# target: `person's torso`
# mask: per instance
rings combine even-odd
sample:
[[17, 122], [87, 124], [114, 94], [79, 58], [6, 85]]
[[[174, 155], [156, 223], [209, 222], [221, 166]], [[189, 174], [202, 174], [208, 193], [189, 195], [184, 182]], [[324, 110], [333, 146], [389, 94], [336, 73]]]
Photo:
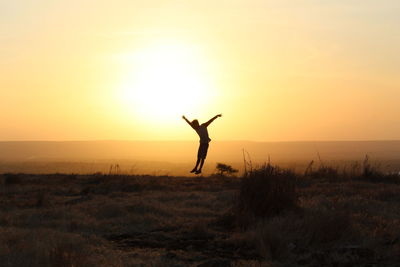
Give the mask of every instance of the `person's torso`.
[[198, 129], [196, 129], [196, 131], [200, 138], [200, 143], [208, 143], [212, 140], [209, 137], [207, 127], [203, 125], [200, 125]]

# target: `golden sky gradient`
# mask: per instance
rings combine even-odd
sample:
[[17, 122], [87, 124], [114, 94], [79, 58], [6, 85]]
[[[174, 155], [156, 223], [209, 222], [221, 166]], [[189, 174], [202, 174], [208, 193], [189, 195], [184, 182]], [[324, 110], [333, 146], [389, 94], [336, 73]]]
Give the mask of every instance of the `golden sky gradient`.
[[164, 0], [152, 1], [116, 0], [111, 1], [81, 0], [58, 1], [48, 0], [14, 0], [0, 2], [0, 140], [86, 140], [113, 139], [136, 140], [195, 140], [197, 136], [180, 117], [184, 114], [190, 119], [198, 118], [202, 122], [219, 113], [224, 115], [210, 126], [210, 137], [216, 140], [290, 141], [301, 140], [351, 140], [400, 139], [400, 0], [337, 0], [333, 1], [311, 0], [282, 0], [266, 1], [244, 0], [217, 1], [213, 0], [191, 1]]

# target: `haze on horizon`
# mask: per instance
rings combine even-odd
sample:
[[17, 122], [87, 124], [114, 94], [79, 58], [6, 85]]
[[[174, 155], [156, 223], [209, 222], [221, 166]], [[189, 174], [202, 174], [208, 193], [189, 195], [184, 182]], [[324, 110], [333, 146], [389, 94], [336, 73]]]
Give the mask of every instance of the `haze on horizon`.
[[197, 118], [202, 122], [221, 112], [224, 116], [210, 127], [210, 137], [215, 140], [288, 141], [303, 140], [393, 140], [400, 138], [400, 55], [399, 50], [400, 2], [396, 0], [343, 0], [329, 1], [305, 0], [291, 1], [287, 0], [179, 1], [175, 0], [139, 1], [118, 0], [110, 1], [80, 0], [62, 1], [40, 0], [16, 0], [0, 2], [0, 140], [194, 140], [198, 138], [180, 117], [184, 114], [190, 119]]

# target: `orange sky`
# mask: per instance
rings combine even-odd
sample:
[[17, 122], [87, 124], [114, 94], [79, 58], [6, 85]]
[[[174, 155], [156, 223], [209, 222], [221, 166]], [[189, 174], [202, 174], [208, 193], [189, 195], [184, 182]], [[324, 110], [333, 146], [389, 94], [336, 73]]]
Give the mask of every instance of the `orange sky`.
[[222, 140], [291, 141], [298, 140], [354, 140], [399, 139], [400, 135], [400, 52], [399, 17], [400, 2], [396, 0], [371, 1], [343, 0], [332, 1], [298, 0], [253, 1], [249, 0], [213, 1], [134, 1], [122, 0], [106, 1], [84, 0], [61, 1], [41, 0], [17, 0], [0, 2], [0, 140], [85, 140], [114, 139], [137, 140], [193, 140], [197, 137], [181, 118], [182, 114], [204, 121], [219, 113], [224, 115], [212, 124], [210, 132], [211, 139]]

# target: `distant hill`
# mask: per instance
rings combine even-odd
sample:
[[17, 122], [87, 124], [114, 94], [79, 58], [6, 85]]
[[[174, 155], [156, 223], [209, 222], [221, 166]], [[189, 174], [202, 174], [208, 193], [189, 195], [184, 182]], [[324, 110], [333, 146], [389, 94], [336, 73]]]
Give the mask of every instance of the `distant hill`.
[[[175, 175], [188, 175], [193, 166], [197, 153], [198, 142], [192, 141], [87, 141], [47, 142], [37, 141], [35, 142], [0, 142], [0, 173], [14, 172], [33, 173], [115, 173], [117, 164], [119, 173], [132, 174]], [[215, 163], [220, 162], [232, 165], [240, 171], [244, 170], [243, 155], [244, 150], [247, 159], [255, 166], [266, 162], [270, 159], [273, 164], [291, 168], [297, 171], [303, 171], [312, 159], [317, 164], [325, 164], [334, 166], [351, 165], [353, 161], [362, 162], [367, 153], [372, 163], [380, 165], [385, 172], [400, 172], [400, 141], [333, 142], [254, 142], [232, 141], [211, 141], [208, 157], [203, 171], [205, 175], [215, 172]]]
[[[72, 160], [76, 161], [83, 160], [107, 160], [114, 159], [173, 162], [192, 162], [196, 156], [198, 143], [194, 141], [68, 141], [64, 142], [46, 141], [24, 141], [20, 142], [0, 142], [0, 161]], [[243, 148], [247, 151], [254, 162], [260, 162], [267, 161], [269, 156], [273, 161], [293, 161], [318, 159], [318, 153], [323, 160], [362, 160], [366, 153], [373, 159], [384, 160], [400, 159], [400, 141], [354, 141], [310, 142], [257, 142], [235, 141], [211, 141], [208, 160], [215, 161], [239, 162], [243, 161]]]

